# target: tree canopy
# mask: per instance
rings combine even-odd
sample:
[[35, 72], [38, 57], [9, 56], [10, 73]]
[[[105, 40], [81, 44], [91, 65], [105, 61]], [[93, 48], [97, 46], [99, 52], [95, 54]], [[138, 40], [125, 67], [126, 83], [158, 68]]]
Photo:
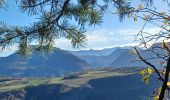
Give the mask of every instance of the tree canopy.
[[[38, 42], [36, 50], [40, 50], [38, 51], [45, 50], [49, 51], [48, 50], [52, 49], [54, 42], [54, 40], [63, 37], [70, 40], [73, 46], [73, 48], [83, 47], [86, 41], [86, 37], [84, 34], [86, 31], [86, 26], [91, 25], [98, 25], [102, 23], [103, 21], [103, 16], [106, 12], [110, 3], [117, 9], [117, 13], [119, 16], [121, 21], [123, 20], [126, 15], [130, 15], [132, 8], [130, 5], [130, 0], [76, 0], [17, 0], [17, 2], [21, 11], [21, 12], [25, 13], [29, 16], [38, 16], [38, 21], [31, 24], [32, 25], [26, 26], [13, 26], [9, 25], [2, 20], [0, 27], [0, 46], [4, 48], [10, 45], [17, 44], [18, 44], [20, 54], [25, 55], [29, 54], [29, 50], [31, 42]], [[5, 0], [1, 0], [0, 2], [1, 8], [5, 8]], [[146, 0], [146, 1], [151, 3], [152, 0]]]

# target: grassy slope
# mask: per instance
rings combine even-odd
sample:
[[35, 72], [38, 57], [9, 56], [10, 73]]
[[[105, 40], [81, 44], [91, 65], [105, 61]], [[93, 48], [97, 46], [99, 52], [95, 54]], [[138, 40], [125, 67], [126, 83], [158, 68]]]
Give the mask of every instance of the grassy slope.
[[[7, 82], [1, 85], [0, 86], [0, 91], [4, 93], [0, 93], [0, 99], [3, 99], [10, 96], [14, 97], [14, 98], [10, 100], [15, 100], [19, 98], [19, 100], [30, 100], [34, 97], [34, 100], [49, 100], [49, 96], [51, 100], [103, 100], [152, 100], [150, 97], [155, 89], [158, 88], [159, 83], [158, 85], [156, 82], [152, 82], [154, 83], [146, 85], [144, 82], [141, 82], [141, 76], [134, 73], [128, 73], [123, 71], [123, 72], [119, 70], [92, 70], [81, 73], [74, 74], [64, 77], [64, 78], [36, 79], [31, 78], [27, 79], [12, 79], [4, 82]], [[26, 90], [26, 95], [22, 90], [23, 87], [25, 92]], [[4, 79], [0, 79], [1, 82]], [[23, 98], [24, 96], [24, 99], [20, 99]]]
[[126, 73], [114, 71], [92, 70], [94, 71], [88, 71], [82, 74], [79, 74], [77, 78], [66, 79], [64, 78], [52, 78], [48, 79], [44, 78], [38, 79], [31, 78], [19, 79], [10, 79], [7, 81], [3, 81], [3, 80], [7, 78], [1, 78], [0, 81], [2, 81], [4, 82], [1, 82], [0, 87], [0, 92], [5, 92], [9, 91], [16, 90], [23, 88], [28, 87], [36, 86], [44, 84], [61, 84], [66, 85], [72, 87], [80, 87], [85, 84], [89, 81], [93, 79], [103, 78], [108, 77], [115, 76], [119, 76], [131, 74], [133, 73]]

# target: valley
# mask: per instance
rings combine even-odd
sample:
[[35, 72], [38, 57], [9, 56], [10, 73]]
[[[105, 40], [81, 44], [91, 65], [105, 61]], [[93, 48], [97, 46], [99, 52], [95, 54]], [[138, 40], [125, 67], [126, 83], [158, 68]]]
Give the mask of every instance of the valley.
[[[2, 57], [0, 60], [0, 99], [5, 100], [50, 100], [56, 100], [56, 98], [59, 100], [114, 100], [151, 100], [153, 93], [155, 89], [160, 87], [160, 83], [151, 77], [148, 85], [142, 80], [142, 76], [138, 74], [140, 70], [146, 67], [144, 63], [135, 61], [137, 58], [137, 56], [131, 53], [133, 48], [131, 47], [115, 47], [117, 48], [112, 48], [100, 50], [103, 55], [97, 55], [96, 50], [76, 51], [68, 51], [55, 48], [53, 52], [41, 56], [38, 52], [33, 52], [31, 56], [27, 57], [23, 57], [17, 54], [17, 52], [6, 57]], [[146, 54], [150, 51], [142, 50], [140, 51], [143, 57], [151, 57]], [[150, 61], [157, 66], [161, 59]]]
[[[11, 79], [5, 80], [1, 77], [1, 81], [0, 90], [0, 99], [5, 100], [9, 100], [6, 98], [10, 98], [10, 100], [16, 100], [14, 99], [21, 100], [32, 100], [36, 99], [41, 100], [48, 100], [50, 97], [50, 100], [56, 100], [56, 98], [59, 100], [88, 100], [86, 99], [95, 100], [104, 100], [102, 99], [111, 100], [143, 100], [145, 97], [148, 100], [152, 99], [151, 98], [152, 93], [159, 85], [160, 84], [151, 79], [151, 83], [147, 84], [140, 80], [142, 78], [141, 77], [138, 73], [134, 73], [126, 72], [120, 69], [97, 69], [95, 70], [89, 70], [84, 72], [72, 74], [64, 77], [58, 78], [41, 78], [38, 79], [34, 78], [29, 78]], [[128, 71], [130, 71], [134, 68], [132, 68]], [[134, 96], [129, 96], [129, 95], [133, 95]]]

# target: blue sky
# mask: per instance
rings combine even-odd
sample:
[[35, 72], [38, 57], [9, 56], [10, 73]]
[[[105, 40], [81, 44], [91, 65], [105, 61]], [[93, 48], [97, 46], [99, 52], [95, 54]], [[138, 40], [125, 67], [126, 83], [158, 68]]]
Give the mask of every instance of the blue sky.
[[[106, 13], [103, 19], [103, 23], [100, 26], [92, 27], [93, 26], [87, 27], [87, 33], [86, 31], [87, 39], [87, 43], [85, 48], [80, 48], [83, 49], [100, 49], [113, 47], [122, 46], [136, 45], [139, 42], [135, 42], [134, 39], [134, 35], [137, 34], [142, 27], [143, 23], [143, 21], [139, 20], [138, 22], [134, 22], [133, 19], [131, 19], [125, 18], [127, 19], [123, 22], [120, 22], [118, 16], [110, 13]], [[8, 0], [8, 5], [7, 10], [0, 10], [0, 21], [3, 21], [11, 25], [28, 25], [33, 22], [35, 21], [36, 17], [31, 17], [26, 14], [21, 13], [15, 1], [16, 0]], [[70, 41], [63, 39], [57, 39], [55, 43], [56, 46], [62, 49], [69, 50], [73, 50], [72, 45], [71, 47]], [[163, 11], [166, 9], [170, 9], [164, 5], [168, 5], [159, 0], [155, 0], [154, 6], [159, 7], [157, 8], [161, 11]], [[154, 31], [155, 33], [158, 29], [156, 27], [149, 25], [147, 25], [146, 30], [153, 33]], [[0, 53], [1, 56], [8, 54], [14, 50], [13, 48], [8, 48], [5, 53]], [[131, 4], [138, 7], [139, 0], [133, 0], [135, 1]], [[113, 12], [116, 10], [113, 8], [108, 9]]]

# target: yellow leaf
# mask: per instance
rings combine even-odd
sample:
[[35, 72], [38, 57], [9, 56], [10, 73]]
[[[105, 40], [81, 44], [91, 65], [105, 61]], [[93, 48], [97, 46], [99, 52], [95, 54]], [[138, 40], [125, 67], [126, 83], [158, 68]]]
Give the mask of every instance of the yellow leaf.
[[159, 100], [159, 96], [162, 89], [161, 87], [157, 89], [156, 94], [153, 98], [153, 100]]
[[137, 21], [137, 14], [135, 12], [134, 17], [134, 21]]
[[165, 15], [167, 13], [165, 12], [160, 12], [159, 15]]
[[159, 96], [154, 96], [153, 100], [159, 100]]
[[147, 68], [148, 74], [152, 74], [153, 72], [154, 71], [150, 68]]
[[136, 9], [132, 7], [130, 10], [130, 11], [134, 11]]
[[165, 27], [168, 23], [167, 19], [166, 20], [165, 18], [163, 23]]
[[157, 90], [158, 94], [159, 95], [162, 89], [161, 87]]
[[170, 86], [170, 82], [167, 82], [167, 85]]
[[163, 70], [162, 73], [165, 74], [166, 72], [166, 70]]
[[149, 80], [150, 76], [148, 75], [145, 76], [141, 79], [147, 84], [149, 84]]
[[144, 7], [142, 5], [138, 5], [138, 9], [142, 9]]
[[140, 71], [140, 74], [144, 76], [145, 73], [147, 73], [146, 69], [144, 69]]
[[163, 41], [162, 43], [162, 47], [165, 49], [168, 47], [168, 43]]

